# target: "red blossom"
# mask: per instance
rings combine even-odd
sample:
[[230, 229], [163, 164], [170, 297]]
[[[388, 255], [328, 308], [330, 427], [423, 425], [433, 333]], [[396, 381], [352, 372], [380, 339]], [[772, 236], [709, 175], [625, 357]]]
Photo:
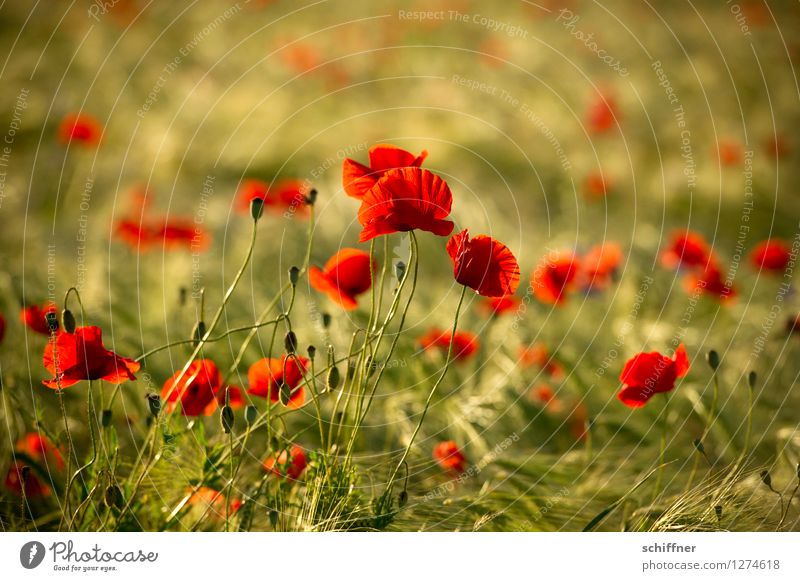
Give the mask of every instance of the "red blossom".
[[[479, 340], [475, 334], [467, 331], [457, 331], [453, 342], [452, 353], [451, 357], [455, 360], [463, 360], [468, 358], [475, 354], [479, 347]], [[418, 343], [423, 350], [436, 349], [446, 354], [450, 347], [452, 332], [446, 331], [437, 328], [433, 328], [418, 339]]]
[[[45, 436], [39, 433], [31, 432], [18, 441], [15, 447], [16, 453], [23, 454], [31, 461], [44, 465], [47, 469], [54, 468], [58, 470], [63, 470], [65, 465], [61, 451]], [[31, 467], [24, 471], [27, 466], [24, 459], [14, 457], [6, 475], [4, 484], [7, 489], [18, 495], [22, 495], [24, 478], [25, 484], [25, 496], [30, 499], [49, 496], [51, 492], [50, 488]], [[27, 476], [23, 478], [23, 473], [27, 472]]]
[[58, 138], [63, 143], [70, 143], [74, 142], [89, 147], [98, 145], [100, 141], [102, 133], [102, 127], [98, 121], [90, 115], [83, 113], [73, 113], [65, 116], [60, 123], [58, 129]]
[[611, 191], [611, 182], [605, 177], [603, 173], [599, 171], [596, 171], [589, 174], [586, 179], [585, 186], [585, 190], [589, 197], [593, 199], [600, 199], [606, 196]]
[[208, 487], [202, 486], [192, 493], [188, 501], [188, 505], [198, 507], [202, 512], [211, 514], [218, 519], [226, 519], [226, 512], [233, 516], [238, 511], [242, 504], [239, 499], [232, 499], [229, 504], [225, 495], [221, 492]]
[[733, 299], [737, 293], [734, 287], [723, 279], [722, 271], [715, 265], [710, 265], [704, 269], [699, 269], [688, 274], [685, 280], [686, 289], [690, 293], [698, 292], [713, 296], [721, 300]]
[[670, 244], [661, 254], [661, 261], [664, 266], [671, 269], [682, 268], [704, 268], [708, 265], [716, 262], [710, 247], [701, 234], [687, 230], [673, 233]]
[[303, 357], [299, 357], [283, 355], [280, 359], [264, 358], [253, 364], [248, 371], [249, 388], [248, 393], [256, 397], [267, 398], [273, 403], [281, 400], [280, 389], [284, 386], [289, 389], [288, 408], [297, 408], [302, 406], [305, 401], [305, 396], [302, 384], [304, 374], [308, 367], [309, 360]]
[[524, 366], [534, 366], [538, 367], [551, 377], [558, 378], [564, 376], [564, 371], [561, 365], [553, 359], [547, 347], [543, 343], [539, 342], [529, 346], [520, 348], [519, 357], [520, 363]]
[[456, 474], [461, 474], [465, 472], [467, 463], [466, 459], [453, 440], [438, 442], [433, 451], [433, 457], [439, 465], [444, 471]]
[[304, 180], [290, 178], [279, 180], [271, 186], [267, 182], [255, 179], [247, 179], [242, 181], [237, 194], [236, 208], [239, 213], [248, 214], [252, 200], [257, 198], [263, 200], [264, 208], [276, 214], [289, 214], [299, 217], [305, 217], [309, 215], [309, 208], [307, 204], [307, 196], [310, 190], [310, 185]]
[[581, 259], [581, 267], [579, 275], [581, 287], [588, 290], [605, 290], [610, 286], [623, 257], [620, 247], [616, 242], [607, 242], [591, 248]]
[[386, 172], [392, 169], [408, 167], [420, 167], [427, 155], [427, 151], [423, 151], [418, 157], [409, 152], [392, 145], [380, 144], [369, 149], [369, 167], [349, 158], [345, 159], [343, 166], [343, 187], [348, 196], [361, 200], [367, 193]]
[[43, 362], [46, 369], [53, 375], [52, 379], [42, 380], [44, 385], [53, 389], [68, 387], [83, 380], [96, 380], [100, 379], [116, 384], [136, 379], [134, 373], [139, 370], [140, 364], [133, 360], [122, 357], [104, 347], [102, 340], [102, 330], [97, 326], [76, 327], [74, 334], [60, 331], [56, 335], [55, 340], [51, 339], [45, 348]]
[[451, 238], [447, 243], [446, 250], [454, 265], [454, 277], [458, 283], [470, 287], [481, 295], [489, 297], [501, 297], [513, 294], [517, 288], [520, 276], [519, 266], [512, 252], [503, 244], [488, 236], [480, 235], [471, 239], [466, 229]]
[[300, 476], [307, 466], [307, 460], [303, 448], [297, 445], [293, 445], [289, 451], [285, 450], [281, 451], [277, 458], [273, 455], [264, 460], [263, 465], [264, 470], [271, 473], [279, 478], [286, 478], [290, 480], [298, 480]]
[[192, 362], [184, 374], [180, 369], [169, 379], [164, 384], [161, 396], [167, 403], [167, 409], [172, 410], [175, 406], [180, 405], [182, 415], [192, 417], [203, 415], [210, 415], [217, 408], [219, 392], [223, 392], [221, 375], [216, 365], [209, 359], [200, 359]]
[[639, 353], [626, 362], [620, 377], [623, 386], [617, 396], [619, 400], [629, 407], [636, 408], [644, 406], [652, 396], [658, 393], [665, 393], [674, 389], [676, 380], [685, 376], [689, 369], [689, 361], [684, 347], [681, 343], [675, 351], [674, 359], [657, 352]]
[[427, 170], [413, 167], [388, 170], [383, 176], [364, 196], [358, 212], [358, 219], [363, 228], [360, 237], [360, 242], [365, 242], [382, 235], [419, 229], [441, 236], [448, 236], [452, 231], [454, 226], [453, 222], [446, 220], [450, 213], [452, 202], [452, 195], [445, 181]]
[[507, 295], [500, 297], [489, 297], [484, 299], [479, 306], [483, 311], [491, 315], [496, 316], [511, 313], [516, 311], [521, 303], [520, 299], [512, 295]]
[[609, 96], [598, 95], [592, 102], [589, 107], [587, 114], [587, 123], [590, 131], [596, 133], [601, 133], [610, 130], [615, 124], [618, 118], [616, 101], [613, 97]]
[[750, 262], [757, 268], [778, 273], [783, 272], [791, 261], [791, 250], [790, 246], [781, 240], [774, 239], [770, 239], [761, 242], [754, 248], [750, 255]]
[[309, 270], [309, 281], [312, 287], [319, 291], [327, 294], [335, 302], [347, 310], [354, 310], [357, 306], [357, 297], [371, 288], [373, 274], [377, 267], [377, 263], [373, 259], [370, 267], [370, 255], [360, 250], [345, 247], [328, 260], [323, 269], [312, 265]]
[[533, 272], [531, 278], [531, 283], [534, 295], [542, 302], [555, 305], [563, 303], [566, 299], [569, 292], [573, 290], [580, 265], [578, 258], [570, 252], [565, 252], [549, 256], [542, 260]]
[[49, 301], [41, 305], [30, 305], [23, 307], [20, 313], [20, 319], [28, 328], [37, 333], [49, 336], [51, 333], [46, 320], [47, 313], [57, 313], [57, 307], [54, 302]]
[[743, 156], [743, 150], [741, 144], [737, 141], [730, 139], [719, 140], [717, 148], [717, 153], [720, 164], [727, 167], [738, 165], [742, 162]]

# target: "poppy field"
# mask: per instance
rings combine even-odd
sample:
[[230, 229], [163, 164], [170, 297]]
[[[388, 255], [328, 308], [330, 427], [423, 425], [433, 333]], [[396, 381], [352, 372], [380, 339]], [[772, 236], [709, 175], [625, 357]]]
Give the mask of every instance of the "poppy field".
[[800, 531], [800, 303], [795, 282], [800, 248], [800, 196], [797, 191], [800, 15], [796, 1], [640, 2], [435, 0], [375, 2], [252, 0], [177, 3], [138, 0], [1, 4], [0, 43], [4, 48], [0, 169], [0, 531]]

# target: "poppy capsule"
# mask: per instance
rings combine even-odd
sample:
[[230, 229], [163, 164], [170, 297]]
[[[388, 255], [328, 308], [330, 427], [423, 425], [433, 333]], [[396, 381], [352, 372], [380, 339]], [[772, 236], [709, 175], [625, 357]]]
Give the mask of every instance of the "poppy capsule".
[[512, 252], [503, 244], [486, 235], [480, 235], [471, 239], [466, 229], [451, 238], [447, 243], [446, 250], [454, 265], [454, 276], [457, 282], [471, 288], [481, 295], [488, 297], [502, 297], [514, 294], [519, 283], [520, 271], [517, 261]]
[[386, 172], [392, 169], [407, 167], [420, 167], [428, 153], [424, 150], [419, 156], [415, 156], [409, 152], [392, 145], [381, 145], [371, 147], [369, 153], [369, 167], [349, 158], [345, 159], [343, 166], [343, 187], [347, 195], [360, 200]]

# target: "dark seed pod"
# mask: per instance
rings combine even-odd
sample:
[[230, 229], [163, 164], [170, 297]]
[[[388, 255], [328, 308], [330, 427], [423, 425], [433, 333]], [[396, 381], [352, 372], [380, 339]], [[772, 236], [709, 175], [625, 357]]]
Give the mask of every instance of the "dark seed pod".
[[322, 314], [322, 323], [324, 328], [326, 329], [330, 327], [331, 321], [331, 315], [326, 312]]
[[402, 490], [404, 491], [401, 491], [398, 497], [398, 503], [401, 508], [405, 506], [407, 504], [408, 498], [408, 494], [406, 490]]
[[398, 261], [395, 265], [395, 274], [398, 281], [402, 281], [405, 275], [406, 271], [406, 264], [402, 261]]
[[313, 345], [309, 345], [307, 349], [307, 351], [309, 359], [313, 361], [315, 357], [316, 351], [316, 347]]
[[721, 520], [723, 513], [723, 508], [721, 505], [717, 505], [714, 507], [717, 519], [719, 521]]
[[768, 488], [772, 488], [772, 482], [770, 473], [766, 470], [764, 470], [760, 473], [760, 477], [762, 481]]
[[326, 386], [328, 391], [333, 391], [339, 386], [340, 380], [340, 373], [337, 367], [333, 366], [328, 370], [326, 378]]
[[307, 195], [305, 200], [308, 205], [314, 205], [317, 199], [318, 195], [318, 194], [317, 190], [312, 188]]
[[21, 479], [21, 483], [24, 485], [27, 481], [31, 471], [31, 467], [27, 465], [24, 465], [21, 470], [21, 474], [20, 475]]
[[757, 375], [756, 371], [752, 370], [748, 375], [748, 384], [750, 388], [750, 389], [754, 389], [756, 385], [757, 379]]
[[279, 516], [278, 512], [274, 509], [268, 509], [268, 517], [271, 525], [274, 529], [276, 527], [278, 520], [278, 516]]
[[110, 426], [112, 422], [113, 417], [113, 413], [111, 409], [103, 409], [101, 415], [101, 423], [102, 427], [106, 428]]
[[161, 410], [161, 400], [159, 396], [154, 393], [149, 393], [146, 397], [148, 404], [149, 410], [152, 417], [157, 417]]
[[69, 309], [64, 309], [62, 312], [62, 322], [64, 330], [68, 333], [73, 334], [76, 328], [76, 321], [74, 316]]
[[371, 356], [367, 359], [366, 363], [367, 367], [367, 377], [371, 377], [374, 374], [377, 369], [377, 364], [373, 357]]
[[199, 343], [206, 334], [207, 329], [206, 328], [205, 322], [201, 320], [197, 322], [193, 330], [192, 335], [192, 340], [195, 346]]
[[117, 485], [113, 484], [108, 486], [105, 490], [104, 497], [104, 504], [109, 508], [121, 508], [123, 498], [121, 489]]
[[705, 449], [703, 444], [701, 440], [700, 439], [696, 439], [692, 442], [695, 447], [700, 453], [705, 455]]
[[289, 270], [289, 275], [290, 283], [294, 286], [296, 285], [299, 279], [300, 270], [297, 266], [292, 266]]
[[291, 398], [291, 391], [290, 387], [286, 384], [282, 383], [279, 389], [279, 398], [281, 402], [284, 406], [288, 406]]
[[221, 414], [220, 418], [223, 431], [227, 434], [230, 434], [233, 428], [235, 419], [233, 410], [230, 405], [224, 405], [221, 410]]
[[288, 354], [292, 354], [296, 353], [298, 342], [296, 334], [292, 330], [286, 333], [284, 339], [284, 343], [285, 349]]
[[58, 319], [56, 314], [54, 311], [50, 311], [45, 314], [45, 321], [50, 332], [53, 333], [57, 331], [59, 326], [58, 323]]
[[712, 349], [707, 354], [707, 359], [708, 363], [712, 370], [716, 371], [719, 367], [720, 363], [720, 359], [719, 355], [717, 351]]
[[245, 410], [245, 419], [248, 426], [252, 426], [255, 422], [257, 418], [257, 408], [253, 405], [248, 405]]
[[347, 368], [347, 378], [348, 380], [352, 379], [355, 375], [356, 370], [356, 366], [355, 362], [349, 362]]
[[261, 217], [263, 213], [264, 201], [262, 198], [256, 197], [251, 200], [250, 205], [250, 211], [252, 219], [257, 222]]

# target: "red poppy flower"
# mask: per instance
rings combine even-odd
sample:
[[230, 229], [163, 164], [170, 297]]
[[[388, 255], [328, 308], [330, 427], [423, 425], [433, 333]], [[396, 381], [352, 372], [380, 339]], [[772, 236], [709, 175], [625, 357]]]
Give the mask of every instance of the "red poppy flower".
[[661, 264], [668, 268], [704, 268], [715, 261], [710, 247], [701, 234], [686, 230], [673, 233], [670, 244], [661, 254]]
[[466, 229], [451, 238], [447, 244], [446, 249], [454, 265], [454, 277], [458, 283], [470, 287], [481, 295], [489, 297], [501, 297], [513, 294], [517, 288], [520, 276], [519, 266], [512, 252], [503, 244], [488, 236], [480, 235], [470, 239]]
[[698, 291], [704, 294], [711, 295], [723, 300], [735, 297], [737, 293], [733, 286], [728, 284], [722, 277], [722, 273], [718, 267], [714, 265], [710, 265], [706, 268], [701, 270], [694, 271], [687, 275], [685, 282], [687, 292], [692, 293]]
[[535, 366], [540, 368], [547, 374], [555, 378], [564, 376], [564, 370], [559, 363], [553, 359], [548, 349], [543, 343], [539, 342], [527, 347], [521, 347], [519, 355], [520, 363], [524, 366]]
[[369, 167], [349, 158], [345, 159], [343, 166], [343, 187], [348, 196], [361, 200], [365, 195], [388, 170], [407, 167], [420, 167], [427, 155], [427, 151], [423, 151], [419, 156], [415, 156], [409, 152], [392, 145], [380, 144], [369, 149]]
[[450, 235], [454, 226], [453, 222], [444, 219], [451, 213], [452, 195], [445, 181], [429, 171], [414, 167], [390, 170], [364, 195], [358, 214], [359, 221], [363, 227], [360, 237], [360, 242], [365, 242], [382, 235], [419, 229], [443, 236]]
[[246, 179], [241, 184], [237, 196], [237, 212], [245, 214], [249, 214], [251, 201], [257, 198], [263, 200], [266, 209], [278, 214], [284, 214], [289, 213], [293, 216], [304, 217], [310, 213], [306, 200], [310, 187], [307, 181], [296, 179], [288, 179], [280, 180], [271, 187], [267, 182], [255, 179]]
[[534, 295], [542, 302], [555, 305], [563, 303], [566, 299], [567, 295], [573, 288], [579, 269], [579, 260], [571, 253], [559, 253], [544, 258], [532, 273], [531, 282]]
[[22, 308], [20, 315], [20, 319], [28, 328], [37, 333], [49, 336], [51, 333], [46, 320], [47, 313], [57, 313], [57, 308], [54, 302], [49, 301], [41, 305], [30, 305]]
[[771, 239], [760, 242], [753, 250], [750, 255], [750, 261], [757, 268], [769, 271], [779, 272], [783, 272], [791, 260], [791, 248], [781, 240]]
[[371, 288], [372, 282], [372, 276], [377, 267], [376, 261], [372, 260], [371, 266], [369, 254], [360, 250], [345, 247], [328, 260], [323, 269], [311, 265], [309, 271], [309, 281], [312, 287], [319, 291], [327, 294], [335, 302], [347, 310], [354, 310], [357, 306], [357, 297]]
[[60, 141], [64, 143], [76, 142], [86, 146], [95, 146], [99, 144], [102, 133], [102, 127], [98, 121], [93, 117], [87, 114], [81, 113], [67, 114], [62, 120], [58, 129], [58, 136]]
[[614, 97], [598, 95], [589, 107], [587, 114], [587, 123], [590, 130], [595, 133], [605, 132], [611, 129], [614, 125], [618, 116], [616, 102]]
[[581, 261], [580, 282], [581, 287], [588, 290], [604, 290], [610, 286], [622, 259], [622, 252], [618, 244], [614, 242], [609, 242], [592, 247], [584, 256]]
[[729, 139], [722, 140], [718, 143], [717, 152], [719, 161], [722, 166], [734, 166], [740, 164], [743, 158], [743, 153], [741, 145], [737, 141]]
[[640, 353], [627, 361], [620, 376], [623, 387], [617, 395], [618, 399], [629, 407], [636, 408], [644, 406], [655, 393], [665, 393], [674, 389], [676, 380], [687, 375], [689, 368], [689, 361], [684, 347], [681, 343], [676, 350], [672, 359], [658, 352]]
[[219, 519], [226, 519], [226, 511], [231, 515], [235, 514], [240, 508], [242, 503], [239, 499], [231, 499], [229, 506], [226, 497], [222, 492], [204, 486], [197, 489], [190, 497], [188, 501], [188, 505], [198, 507], [204, 513], [210, 514]]
[[537, 404], [550, 413], [557, 414], [563, 412], [563, 404], [561, 400], [557, 398], [555, 392], [551, 386], [547, 384], [539, 384], [532, 388], [529, 394], [529, 399], [533, 402]]
[[591, 173], [587, 176], [585, 186], [586, 192], [590, 198], [597, 199], [605, 197], [611, 189], [611, 184], [605, 177], [603, 173], [599, 171], [596, 171]]
[[[452, 353], [451, 355], [454, 360], [463, 360], [468, 358], [475, 354], [479, 347], [479, 340], [475, 334], [467, 331], [457, 331], [453, 343]], [[450, 347], [452, 333], [437, 328], [433, 328], [418, 339], [418, 343], [423, 350], [436, 349], [446, 354]]]
[[791, 147], [785, 135], [775, 134], [766, 139], [764, 144], [767, 154], [776, 159], [780, 159], [785, 157], [791, 153]]
[[267, 471], [280, 478], [286, 478], [297, 481], [307, 466], [307, 460], [303, 448], [299, 446], [295, 445], [289, 451], [283, 450], [277, 457], [277, 461], [274, 455], [267, 458], [263, 463], [263, 468]]
[[231, 385], [230, 386], [226, 386], [219, 389], [216, 394], [216, 402], [221, 407], [225, 405], [226, 401], [226, 390], [229, 394], [230, 407], [235, 410], [243, 408], [245, 404], [245, 400], [241, 388]]
[[[49, 469], [53, 467], [58, 470], [64, 470], [64, 462], [63, 457], [59, 449], [43, 435], [33, 432], [25, 435], [22, 439], [18, 441], [15, 447], [16, 452], [26, 455], [30, 460], [43, 464]], [[33, 469], [27, 470], [27, 476], [23, 478], [23, 470], [27, 466], [22, 458], [14, 458], [5, 479], [4, 484], [7, 489], [18, 495], [22, 495], [24, 478], [25, 484], [25, 496], [30, 499], [49, 496], [51, 492], [50, 487], [44, 482], [40, 478]]]
[[134, 373], [139, 370], [140, 364], [133, 360], [122, 357], [104, 347], [102, 340], [102, 330], [97, 326], [76, 327], [75, 333], [58, 332], [54, 340], [50, 340], [45, 348], [43, 362], [46, 369], [53, 375], [52, 379], [42, 380], [44, 385], [53, 389], [64, 388], [84, 380], [96, 380], [100, 379], [116, 384], [136, 379]]
[[[23, 479], [24, 483], [25, 498], [32, 499], [50, 496], [51, 492], [50, 487], [41, 480], [32, 469], [22, 461], [13, 459], [5, 478], [4, 483], [5, 488], [17, 495], [22, 495], [23, 491]], [[22, 476], [28, 468], [26, 477]]]
[[279, 359], [263, 358], [252, 365], [248, 371], [249, 393], [254, 396], [267, 398], [274, 403], [281, 400], [280, 392], [283, 385], [289, 388], [288, 408], [297, 408], [302, 406], [305, 401], [304, 390], [302, 384], [304, 374], [308, 366], [309, 360], [303, 357], [288, 357], [284, 355]]
[[217, 367], [210, 359], [200, 359], [192, 362], [186, 372], [182, 374], [182, 370], [178, 370], [171, 378], [166, 381], [163, 387], [161, 396], [163, 400], [167, 402], [167, 409], [171, 411], [176, 406], [180, 404], [182, 415], [192, 417], [203, 415], [210, 415], [217, 408], [217, 398], [221, 388], [221, 375]]
[[507, 295], [500, 297], [489, 297], [483, 300], [480, 304], [480, 308], [485, 312], [494, 316], [498, 316], [516, 311], [521, 302], [520, 299], [512, 295]]
[[47, 437], [40, 433], [34, 432], [28, 433], [16, 443], [15, 449], [18, 451], [39, 462], [46, 462], [48, 466], [53, 465], [59, 470], [63, 469], [65, 465], [62, 453], [57, 446], [50, 441]]
[[440, 442], [436, 445], [433, 451], [433, 457], [444, 471], [459, 474], [465, 473], [467, 461], [464, 455], [458, 448], [453, 440]]

